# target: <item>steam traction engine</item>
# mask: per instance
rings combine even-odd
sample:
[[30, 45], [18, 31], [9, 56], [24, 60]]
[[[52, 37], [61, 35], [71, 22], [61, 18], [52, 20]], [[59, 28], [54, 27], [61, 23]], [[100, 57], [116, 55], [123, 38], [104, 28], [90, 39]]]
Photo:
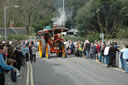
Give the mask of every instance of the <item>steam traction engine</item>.
[[39, 53], [41, 58], [44, 57], [46, 57], [48, 60], [50, 58], [52, 53], [56, 53], [57, 56], [61, 57], [66, 58], [67, 56], [66, 46], [64, 45], [64, 41], [62, 37], [62, 34], [60, 33], [65, 32], [69, 30], [66, 28], [52, 28], [47, 30], [42, 30], [37, 33], [41, 36], [41, 37], [39, 41]]

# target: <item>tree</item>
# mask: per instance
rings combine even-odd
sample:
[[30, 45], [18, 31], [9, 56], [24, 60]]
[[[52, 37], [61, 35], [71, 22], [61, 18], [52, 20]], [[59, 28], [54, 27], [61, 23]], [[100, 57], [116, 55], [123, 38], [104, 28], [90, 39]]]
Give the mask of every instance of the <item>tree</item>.
[[[11, 5], [13, 6], [14, 4], [19, 5], [19, 8], [15, 9], [16, 8], [9, 8], [7, 11], [7, 23], [8, 27], [10, 23], [10, 20], [14, 20], [15, 22], [15, 26], [25, 26], [28, 33], [29, 33], [29, 31], [33, 23], [37, 22], [37, 21], [45, 18], [49, 16], [51, 16], [51, 15], [54, 10], [53, 6], [52, 8], [52, 4], [51, 0], [7, 0], [2, 2], [2, 0], [0, 1], [3, 3], [0, 3], [1, 4], [3, 5], [0, 5], [2, 7], [1, 9], [2, 11], [4, 6], [11, 6]], [[4, 18], [3, 17], [3, 11], [1, 13], [2, 15], [0, 17]], [[3, 22], [3, 19], [1, 19], [0, 22]], [[0, 23], [0, 26], [2, 26], [4, 25]]]
[[47, 12], [49, 15], [49, 12], [53, 11], [53, 8], [49, 5], [51, 5], [50, 0], [45, 1], [39, 0], [18, 0], [18, 2], [17, 3], [21, 6], [19, 12], [21, 15], [20, 19], [21, 18], [24, 19], [19, 22], [24, 25], [26, 28], [28, 33], [29, 31], [29, 27], [31, 27], [32, 23], [33, 23], [40, 19], [44, 19], [42, 18], [47, 16]]
[[99, 33], [105, 33], [107, 35], [113, 35], [111, 36], [115, 35], [115, 34], [118, 29], [117, 29], [120, 24], [122, 24], [124, 13], [123, 15], [121, 11], [122, 9], [123, 7], [124, 9], [124, 2], [120, 0], [106, 0], [108, 1], [102, 0], [89, 0], [89, 2], [78, 11], [78, 15], [76, 16], [77, 26], [77, 27], [80, 31], [85, 30], [87, 32], [92, 30]]
[[53, 21], [52, 23], [51, 18], [54, 16], [50, 16], [48, 17], [47, 17], [42, 20], [42, 19], [32, 24], [33, 29], [34, 27], [34, 32], [36, 32], [36, 34], [39, 30], [43, 30], [46, 26], [48, 26], [52, 27]]

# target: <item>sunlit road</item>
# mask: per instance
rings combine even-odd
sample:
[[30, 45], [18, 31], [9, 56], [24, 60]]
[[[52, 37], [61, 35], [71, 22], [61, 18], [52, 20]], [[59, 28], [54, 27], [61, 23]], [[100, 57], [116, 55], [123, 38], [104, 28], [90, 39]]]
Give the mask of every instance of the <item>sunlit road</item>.
[[64, 58], [60, 58], [56, 57], [49, 59], [43, 58], [39, 58], [39, 56], [37, 56], [37, 62], [32, 64], [33, 70], [33, 75], [34, 85], [128, 85], [128, 74], [115, 70], [111, 68], [107, 68], [104, 66], [94, 61], [85, 59], [84, 58], [80, 58], [71, 56], [67, 56], [69, 57], [65, 59]]

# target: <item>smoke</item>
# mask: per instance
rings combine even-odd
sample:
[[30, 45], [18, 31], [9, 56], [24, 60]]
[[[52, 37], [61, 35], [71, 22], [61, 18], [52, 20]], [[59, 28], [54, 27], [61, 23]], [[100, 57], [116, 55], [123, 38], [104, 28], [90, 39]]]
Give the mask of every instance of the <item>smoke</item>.
[[61, 26], [65, 26], [66, 21], [72, 17], [72, 13], [71, 9], [70, 9], [66, 6], [66, 2], [63, 2], [67, 0], [54, 0], [54, 2], [53, 6], [56, 10], [56, 15], [55, 13], [56, 16], [52, 18], [53, 24], [56, 25]]
[[67, 16], [64, 14], [66, 14], [64, 10], [63, 12], [63, 8], [59, 8], [58, 11], [59, 15], [57, 16], [52, 19], [53, 23], [54, 24], [60, 26], [64, 26], [67, 19]]

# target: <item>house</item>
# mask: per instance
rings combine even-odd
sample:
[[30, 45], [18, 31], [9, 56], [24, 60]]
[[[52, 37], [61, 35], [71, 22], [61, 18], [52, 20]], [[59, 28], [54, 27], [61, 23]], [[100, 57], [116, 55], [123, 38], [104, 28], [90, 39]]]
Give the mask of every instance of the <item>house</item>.
[[[7, 34], [26, 34], [27, 32], [26, 28], [24, 27], [16, 27], [14, 28], [7, 28]], [[0, 35], [4, 35], [5, 33], [5, 28], [4, 27], [0, 27]]]
[[66, 33], [69, 35], [76, 35], [78, 32], [78, 30], [76, 29], [71, 29]]

